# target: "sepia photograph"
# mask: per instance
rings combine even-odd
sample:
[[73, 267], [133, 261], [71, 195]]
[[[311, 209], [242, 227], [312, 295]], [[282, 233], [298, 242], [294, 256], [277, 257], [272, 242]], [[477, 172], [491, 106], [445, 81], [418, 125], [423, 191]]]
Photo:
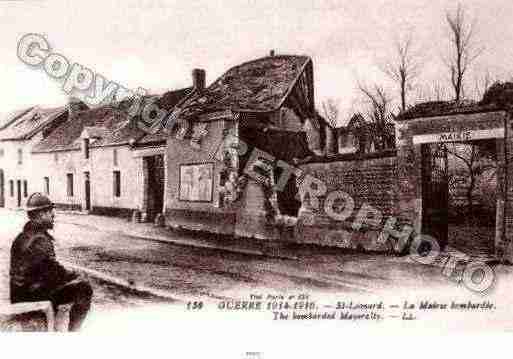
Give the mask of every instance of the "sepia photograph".
[[[513, 2], [502, 0], [436, 1], [254, 0], [230, 1], [118, 0], [82, 2], [67, 0], [0, 0], [0, 338], [14, 332], [52, 332], [57, 341], [79, 331], [79, 337], [110, 333], [139, 339], [157, 332], [181, 343], [181, 337], [210, 338], [208, 356], [250, 359], [297, 357], [272, 339], [297, 333], [329, 343], [337, 337], [430, 332], [448, 338], [453, 334], [509, 333], [513, 328]], [[312, 349], [311, 356], [326, 356]]]

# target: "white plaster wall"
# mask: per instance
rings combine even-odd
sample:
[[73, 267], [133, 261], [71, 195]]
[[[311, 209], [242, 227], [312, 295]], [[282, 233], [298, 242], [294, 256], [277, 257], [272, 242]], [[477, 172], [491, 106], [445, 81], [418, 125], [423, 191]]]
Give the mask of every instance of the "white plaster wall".
[[[0, 167], [4, 172], [5, 186], [4, 190], [5, 196], [5, 206], [8, 208], [17, 208], [17, 188], [16, 181], [21, 180], [22, 198], [21, 205], [24, 206], [27, 198], [23, 192], [23, 181], [27, 181], [27, 189], [28, 195], [39, 188], [33, 181], [33, 175], [39, 171], [41, 167], [38, 163], [34, 163], [31, 153], [32, 147], [42, 139], [41, 134], [38, 134], [31, 139], [26, 141], [0, 141], [0, 148], [4, 149], [4, 154], [0, 159]], [[18, 165], [18, 149], [21, 149], [23, 154], [22, 159], [22, 163]], [[14, 180], [14, 195], [11, 197], [10, 188], [10, 181]]]
[[[133, 158], [133, 151], [126, 146], [118, 146], [114, 147], [92, 148], [90, 152], [90, 169], [92, 206], [120, 208], [140, 208], [142, 203], [142, 194], [140, 190], [143, 186], [142, 177], [142, 158]], [[115, 197], [113, 183], [114, 171], [120, 171], [121, 175], [121, 193], [120, 197]], [[114, 164], [114, 149], [117, 149], [117, 165]]]
[[[85, 204], [85, 177], [84, 172], [88, 171], [90, 175], [91, 187], [91, 206], [122, 208], [138, 208], [142, 200], [142, 175], [142, 158], [133, 158], [132, 151], [126, 146], [91, 148], [89, 159], [84, 158], [82, 151], [67, 151], [48, 153], [32, 153], [33, 161], [38, 163], [39, 170], [32, 173], [31, 181], [34, 185], [33, 190], [44, 191], [44, 177], [50, 177], [50, 197], [55, 203], [80, 206]], [[121, 174], [121, 196], [115, 198], [113, 188], [113, 170], [119, 170]], [[72, 173], [74, 177], [74, 197], [67, 196], [67, 173]], [[113, 155], [114, 148], [118, 153], [118, 165], [114, 166]]]

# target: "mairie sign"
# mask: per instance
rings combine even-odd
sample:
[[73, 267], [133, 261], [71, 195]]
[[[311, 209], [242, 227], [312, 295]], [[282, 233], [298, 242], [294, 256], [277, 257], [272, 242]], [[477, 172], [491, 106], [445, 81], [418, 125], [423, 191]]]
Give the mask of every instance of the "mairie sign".
[[500, 128], [495, 128], [480, 130], [465, 130], [450, 132], [437, 133], [417, 135], [413, 135], [413, 143], [416, 144], [430, 143], [447, 142], [453, 142], [468, 141], [484, 139], [497, 138], [504, 138], [504, 128]]

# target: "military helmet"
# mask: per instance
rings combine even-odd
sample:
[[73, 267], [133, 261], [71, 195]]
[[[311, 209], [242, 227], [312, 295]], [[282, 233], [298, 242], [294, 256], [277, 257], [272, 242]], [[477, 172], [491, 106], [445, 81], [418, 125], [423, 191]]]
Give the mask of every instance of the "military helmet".
[[27, 200], [25, 208], [26, 212], [30, 212], [40, 210], [46, 209], [55, 207], [54, 206], [54, 205], [48, 197], [39, 192], [34, 192], [36, 193], [31, 194]]

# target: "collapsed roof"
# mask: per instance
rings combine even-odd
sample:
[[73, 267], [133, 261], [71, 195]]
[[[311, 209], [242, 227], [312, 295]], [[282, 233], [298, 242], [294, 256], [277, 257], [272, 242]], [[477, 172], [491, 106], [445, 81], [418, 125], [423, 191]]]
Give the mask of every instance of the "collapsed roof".
[[280, 55], [266, 57], [241, 64], [232, 68], [225, 73], [206, 89], [197, 93], [174, 110], [174, 115], [186, 119], [193, 118], [200, 115], [219, 111], [230, 110], [237, 112], [269, 112], [279, 109], [303, 72], [309, 65], [311, 70], [312, 63], [310, 58], [305, 56]]

